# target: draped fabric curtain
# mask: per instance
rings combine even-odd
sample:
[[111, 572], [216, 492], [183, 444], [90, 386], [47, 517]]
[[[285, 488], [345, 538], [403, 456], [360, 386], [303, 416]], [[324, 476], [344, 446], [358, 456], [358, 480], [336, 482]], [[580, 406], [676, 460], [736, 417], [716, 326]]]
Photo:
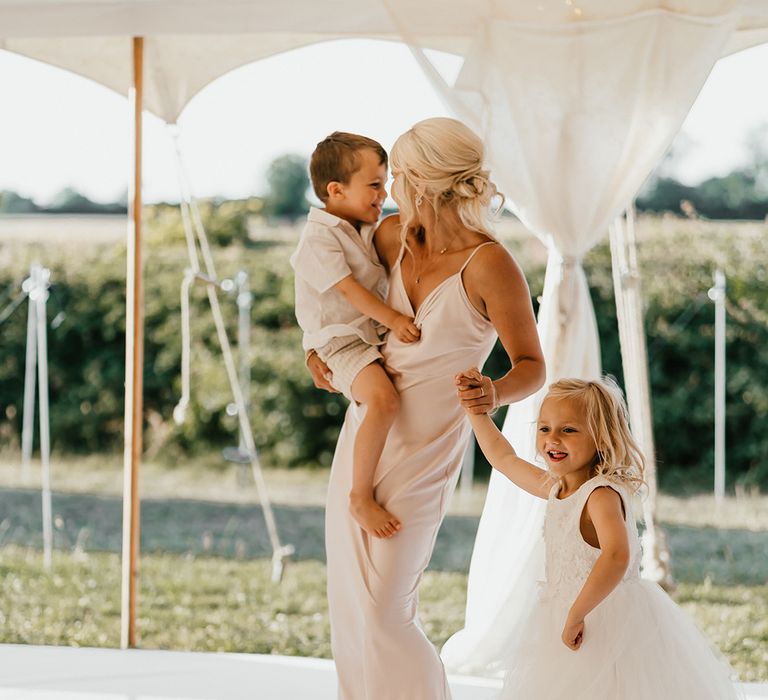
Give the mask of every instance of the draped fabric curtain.
[[[548, 247], [549, 255], [538, 326], [547, 365], [547, 384], [563, 376], [599, 377], [600, 356], [596, 322], [582, 262], [586, 252], [606, 234], [610, 223], [628, 204], [672, 140], [734, 28], [734, 16], [727, 14], [704, 18], [654, 9], [618, 19], [567, 24], [555, 27], [490, 20], [479, 31], [454, 86], [446, 84], [414, 41], [410, 41], [414, 54], [451, 109], [483, 136], [494, 177], [521, 221]], [[469, 574], [465, 628], [448, 641], [441, 655], [450, 672], [490, 674], [500, 670], [508, 631], [518, 622], [542, 572], [541, 528], [544, 506], [494, 473], [480, 523]], [[509, 408], [503, 431], [522, 455], [535, 460], [533, 425], [544, 389], [535, 396]]]

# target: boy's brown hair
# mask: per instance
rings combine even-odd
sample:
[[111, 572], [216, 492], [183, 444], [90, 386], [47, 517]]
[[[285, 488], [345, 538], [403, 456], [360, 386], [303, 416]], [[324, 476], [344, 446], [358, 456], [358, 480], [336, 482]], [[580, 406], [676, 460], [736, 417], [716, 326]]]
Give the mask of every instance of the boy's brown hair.
[[382, 165], [388, 166], [388, 159], [387, 152], [377, 141], [361, 135], [336, 131], [317, 144], [310, 161], [310, 175], [313, 188], [316, 195], [322, 202], [326, 202], [328, 198], [327, 187], [330, 182], [348, 183], [350, 178], [359, 168], [358, 152], [364, 149], [372, 149], [378, 156]]

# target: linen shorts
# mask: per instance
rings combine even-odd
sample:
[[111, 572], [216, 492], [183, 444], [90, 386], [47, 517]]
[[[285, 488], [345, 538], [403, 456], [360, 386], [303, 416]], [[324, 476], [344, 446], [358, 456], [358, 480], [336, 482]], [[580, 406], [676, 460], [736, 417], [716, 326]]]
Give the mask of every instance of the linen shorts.
[[379, 348], [366, 342], [356, 335], [335, 337], [325, 345], [317, 349], [317, 354], [328, 366], [333, 375], [331, 384], [349, 400], [353, 401], [351, 388], [354, 380], [363, 368], [382, 358]]

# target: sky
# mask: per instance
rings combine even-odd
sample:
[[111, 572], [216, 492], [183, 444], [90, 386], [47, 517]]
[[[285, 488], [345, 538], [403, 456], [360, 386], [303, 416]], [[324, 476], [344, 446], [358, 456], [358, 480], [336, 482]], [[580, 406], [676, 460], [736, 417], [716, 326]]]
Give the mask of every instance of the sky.
[[[369, 134], [389, 149], [398, 135], [422, 118], [449, 114], [404, 45], [366, 40], [344, 40], [295, 50], [237, 69], [208, 86], [192, 100], [178, 121], [179, 141], [195, 196], [239, 198], [266, 193], [265, 172], [272, 159], [287, 152], [308, 156], [317, 142], [335, 129]], [[65, 187], [72, 187], [98, 202], [116, 200], [126, 191], [130, 168], [128, 107], [126, 98], [79, 76], [0, 50], [0, 189], [10, 189], [44, 204]], [[764, 125], [768, 139], [768, 102], [764, 89], [768, 68], [767, 44], [723, 59], [715, 67], [683, 126], [678, 142], [681, 155], [672, 174], [691, 185], [711, 176], [724, 174], [748, 160], [744, 142], [749, 131]], [[153, 115], [144, 116], [144, 201], [178, 201], [177, 180], [170, 129]], [[433, 55], [441, 71], [448, 76], [459, 68], [455, 57]]]

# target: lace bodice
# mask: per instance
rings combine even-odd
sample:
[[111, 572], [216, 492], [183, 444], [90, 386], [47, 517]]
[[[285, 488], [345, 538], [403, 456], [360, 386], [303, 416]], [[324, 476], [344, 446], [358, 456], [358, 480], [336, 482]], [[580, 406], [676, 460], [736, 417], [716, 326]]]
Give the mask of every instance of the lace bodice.
[[557, 483], [549, 493], [544, 525], [544, 534], [546, 550], [545, 571], [542, 593], [545, 597], [556, 596], [576, 597], [600, 554], [600, 550], [585, 542], [580, 531], [580, 516], [592, 491], [601, 486], [609, 486], [619, 493], [623, 501], [626, 515], [625, 522], [630, 549], [630, 562], [623, 580], [638, 579], [641, 550], [638, 534], [627, 491], [604, 477], [598, 476], [584, 483], [576, 492], [561, 500], [556, 497], [560, 487]]

